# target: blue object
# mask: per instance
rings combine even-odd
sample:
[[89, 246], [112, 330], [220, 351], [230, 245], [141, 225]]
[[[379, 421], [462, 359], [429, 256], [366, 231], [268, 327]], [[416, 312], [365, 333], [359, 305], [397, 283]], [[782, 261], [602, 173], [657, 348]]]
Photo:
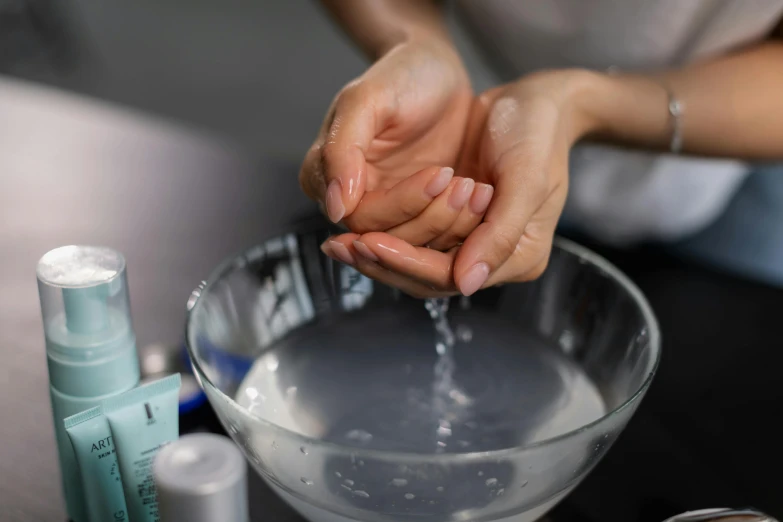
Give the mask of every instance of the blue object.
[[757, 167], [749, 176], [720, 218], [704, 230], [685, 240], [668, 247], [675, 254], [743, 276], [776, 286], [783, 286], [783, 165], [766, 165]]
[[42, 257], [37, 266], [37, 275], [46, 345], [52, 405], [61, 472], [68, 516], [76, 522], [87, 522], [87, 511], [80, 473], [72, 446], [64, 426], [64, 419], [98, 405], [104, 400], [134, 388], [139, 383], [140, 375], [135, 336], [132, 329], [124, 257], [110, 248], [82, 246], [67, 246], [50, 251]]
[[134, 522], [159, 522], [158, 509], [152, 469], [155, 456], [161, 447], [177, 439], [179, 434], [178, 409], [178, 396], [181, 383], [180, 374], [175, 374], [139, 387], [103, 402], [102, 406], [104, 414], [108, 420], [117, 454], [130, 520]]
[[95, 407], [65, 419], [64, 426], [72, 444], [80, 472], [89, 522], [128, 522], [128, 517], [126, 503], [116, 454], [109, 425], [100, 407]]

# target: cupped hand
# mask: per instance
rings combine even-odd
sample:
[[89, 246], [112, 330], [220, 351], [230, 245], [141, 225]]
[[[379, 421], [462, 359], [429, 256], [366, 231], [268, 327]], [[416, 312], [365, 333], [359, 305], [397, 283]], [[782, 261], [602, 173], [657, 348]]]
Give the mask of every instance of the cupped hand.
[[494, 186], [495, 193], [482, 222], [467, 237], [462, 245], [444, 252], [415, 246], [387, 233], [343, 234], [325, 242], [322, 250], [332, 257], [353, 264], [361, 273], [420, 297], [460, 294], [470, 295], [479, 289], [501, 283], [532, 280], [540, 276], [547, 266], [556, 226], [565, 202], [568, 188], [568, 156], [572, 144], [589, 130], [591, 123], [581, 104], [582, 95], [589, 85], [586, 72], [556, 71], [537, 74], [487, 92], [476, 100], [471, 115], [464, 149], [458, 167], [458, 173]]
[[328, 216], [334, 222], [341, 221], [355, 232], [387, 230], [419, 216], [439, 195], [452, 186], [453, 167], [458, 158], [473, 97], [468, 77], [458, 56], [450, 44], [440, 39], [432, 38], [406, 42], [389, 51], [359, 78], [346, 86], [336, 97], [324, 121], [318, 137], [306, 156], [300, 172], [300, 182], [306, 194], [323, 205]]

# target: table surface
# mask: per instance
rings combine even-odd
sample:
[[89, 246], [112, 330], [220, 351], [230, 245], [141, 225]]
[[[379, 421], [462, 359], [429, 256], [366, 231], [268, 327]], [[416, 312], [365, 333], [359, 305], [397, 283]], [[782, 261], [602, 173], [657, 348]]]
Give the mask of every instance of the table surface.
[[[223, 145], [214, 137], [184, 130], [166, 122], [33, 85], [0, 79], [0, 358], [0, 416], [0, 503], [3, 521], [33, 522], [64, 521], [64, 512], [50, 410], [46, 362], [35, 275], [36, 261], [49, 249], [66, 244], [96, 244], [114, 247], [126, 255], [134, 320], [140, 347], [152, 342], [180, 342], [182, 333], [185, 303], [190, 292], [222, 259], [279, 231], [288, 220], [314, 209], [297, 187], [297, 158], [262, 161]], [[264, 492], [263, 499], [275, 513], [274, 520], [300, 520]]]

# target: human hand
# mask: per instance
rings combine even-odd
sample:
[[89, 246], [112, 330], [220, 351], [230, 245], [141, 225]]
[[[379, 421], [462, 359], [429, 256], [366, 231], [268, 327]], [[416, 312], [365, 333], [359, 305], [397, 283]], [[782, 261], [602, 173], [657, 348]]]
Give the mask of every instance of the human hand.
[[[404, 42], [389, 51], [360, 77], [346, 86], [335, 99], [325, 119], [318, 137], [306, 156], [300, 172], [300, 182], [306, 194], [323, 205], [332, 222], [342, 221], [355, 232], [388, 230], [420, 215], [431, 202], [451, 186], [453, 170], [446, 168], [456, 164], [472, 100], [472, 93], [468, 77], [455, 50], [444, 40], [432, 37]], [[473, 185], [457, 187], [464, 193]]]
[[415, 246], [387, 233], [343, 234], [330, 239], [322, 247], [327, 255], [350, 263], [367, 276], [397, 287], [414, 296], [433, 297], [459, 293], [470, 295], [481, 288], [505, 282], [533, 280], [542, 274], [547, 266], [555, 229], [566, 198], [568, 185], [568, 156], [571, 145], [593, 127], [589, 112], [583, 109], [584, 96], [590, 87], [591, 73], [576, 71], [555, 71], [531, 75], [517, 82], [488, 91], [476, 100], [471, 115], [463, 153], [457, 172], [494, 186], [495, 194], [483, 220], [460, 247], [443, 252]]

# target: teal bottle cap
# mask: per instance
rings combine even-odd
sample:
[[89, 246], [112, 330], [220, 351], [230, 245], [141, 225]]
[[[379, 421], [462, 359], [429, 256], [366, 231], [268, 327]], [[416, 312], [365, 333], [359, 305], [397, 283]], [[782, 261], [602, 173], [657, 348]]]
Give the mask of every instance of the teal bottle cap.
[[112, 248], [87, 246], [64, 246], [46, 253], [37, 264], [37, 276], [51, 380], [52, 385], [62, 393], [77, 396], [96, 396], [117, 388], [117, 381], [138, 382], [139, 372], [128, 296], [125, 258]]

